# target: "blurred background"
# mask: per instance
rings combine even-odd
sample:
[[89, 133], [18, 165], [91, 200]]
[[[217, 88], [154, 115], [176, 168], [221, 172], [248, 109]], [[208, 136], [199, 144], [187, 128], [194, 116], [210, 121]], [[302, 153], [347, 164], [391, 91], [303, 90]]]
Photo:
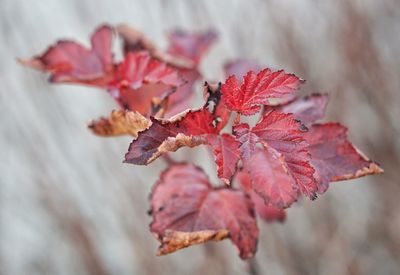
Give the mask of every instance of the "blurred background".
[[[115, 0], [111, 1], [87, 0], [52, 1], [0, 0], [0, 80], [1, 144], [0, 175], [0, 274], [200, 274], [347, 274], [400, 274], [400, 79], [400, 2], [395, 0], [288, 1], [227, 1], [166, 1]], [[267, 66], [284, 69], [308, 80], [301, 92], [328, 92], [331, 98], [326, 119], [339, 121], [350, 127], [350, 139], [369, 156], [383, 166], [386, 174], [331, 184], [330, 190], [313, 202], [304, 199], [289, 209], [287, 222], [280, 224], [266, 224], [260, 221], [261, 234], [257, 256], [250, 263], [241, 261], [229, 241], [192, 247], [164, 257], [155, 257], [158, 244], [148, 230], [148, 194], [159, 173], [165, 166], [160, 159], [147, 168], [120, 163], [130, 141], [127, 137], [106, 139], [93, 136], [85, 126], [89, 120], [109, 113], [116, 106], [106, 93], [85, 87], [48, 84], [46, 75], [18, 65], [15, 57], [28, 57], [40, 53], [59, 38], [71, 38], [87, 44], [90, 32], [101, 23], [119, 24], [123, 22], [142, 30], [162, 49], [166, 46], [165, 32], [177, 27], [189, 30], [202, 30], [212, 26], [219, 32], [219, 40], [202, 62], [201, 68], [206, 78], [213, 80], [223, 79], [222, 64], [237, 57], [252, 58]], [[189, 157], [205, 168], [215, 178], [215, 170], [202, 148], [188, 151], [181, 150], [172, 156], [182, 159]]]

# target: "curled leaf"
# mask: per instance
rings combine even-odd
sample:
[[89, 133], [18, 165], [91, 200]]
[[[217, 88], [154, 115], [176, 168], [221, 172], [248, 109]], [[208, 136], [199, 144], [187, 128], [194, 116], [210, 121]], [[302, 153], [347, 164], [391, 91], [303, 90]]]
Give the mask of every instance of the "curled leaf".
[[165, 255], [190, 246], [203, 243], [210, 241], [220, 241], [224, 239], [229, 237], [229, 231], [225, 229], [221, 229], [219, 230], [206, 230], [191, 232], [184, 232], [169, 230], [165, 230], [165, 233], [162, 238], [160, 247], [159, 247], [157, 255], [160, 256]]
[[111, 136], [126, 135], [130, 135], [136, 138], [139, 132], [145, 130], [151, 125], [151, 121], [143, 116], [138, 112], [123, 110], [113, 110], [109, 118], [102, 118], [92, 121], [88, 126], [94, 134], [107, 137]]

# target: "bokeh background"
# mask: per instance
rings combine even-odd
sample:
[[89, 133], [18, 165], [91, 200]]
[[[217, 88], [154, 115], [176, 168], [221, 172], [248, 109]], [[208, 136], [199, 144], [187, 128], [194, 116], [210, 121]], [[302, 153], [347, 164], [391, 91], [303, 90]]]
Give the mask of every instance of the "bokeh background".
[[[1, 123], [0, 194], [0, 274], [193, 274], [357, 274], [400, 274], [400, 177], [400, 2], [395, 0], [268, 1], [254, 0], [242, 1], [214, 0], [200, 1], [84, 0], [52, 1], [0, 0], [0, 114]], [[130, 140], [126, 137], [106, 139], [93, 136], [84, 126], [89, 120], [109, 113], [116, 106], [106, 93], [89, 88], [64, 85], [49, 85], [44, 74], [19, 66], [15, 61], [15, 57], [29, 57], [42, 51], [58, 38], [73, 38], [86, 44], [94, 27], [104, 22], [114, 24], [125, 22], [143, 31], [161, 48], [166, 46], [165, 32], [177, 27], [189, 30], [198, 30], [215, 27], [221, 37], [202, 63], [201, 68], [207, 79], [216, 80], [223, 78], [223, 62], [239, 57], [254, 58], [264, 65], [293, 72], [307, 80], [302, 93], [321, 91], [330, 93], [327, 120], [337, 120], [349, 126], [351, 140], [369, 156], [380, 163], [386, 171], [383, 175], [332, 184], [329, 191], [314, 202], [302, 200], [289, 210], [286, 224], [266, 224], [260, 221], [261, 232], [258, 253], [252, 262], [241, 262], [229, 241], [197, 246], [163, 257], [155, 257], [158, 244], [148, 230], [150, 218], [146, 213], [148, 193], [158, 174], [166, 166], [159, 160], [147, 168], [120, 163]], [[173, 157], [193, 159], [215, 176], [215, 170], [202, 148], [191, 150], [182, 150]]]

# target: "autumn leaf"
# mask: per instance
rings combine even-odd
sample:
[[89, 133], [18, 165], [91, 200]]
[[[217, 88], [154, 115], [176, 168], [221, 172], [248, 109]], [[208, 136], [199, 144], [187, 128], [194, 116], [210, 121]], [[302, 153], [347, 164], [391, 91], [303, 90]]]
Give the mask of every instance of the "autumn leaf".
[[286, 220], [286, 210], [266, 205], [264, 201], [260, 196], [256, 194], [252, 186], [250, 174], [244, 171], [241, 171], [236, 174], [235, 178], [236, 182], [241, 188], [243, 190], [249, 195], [254, 204], [256, 211], [257, 215], [267, 222], [276, 222], [274, 221], [283, 222]]
[[151, 121], [143, 116], [137, 112], [125, 110], [113, 110], [109, 118], [102, 118], [92, 121], [88, 126], [94, 134], [106, 137], [122, 135], [130, 135], [136, 138], [139, 132], [144, 130], [151, 125]]
[[[224, 182], [229, 183], [236, 169], [237, 163], [240, 157], [239, 144], [235, 137], [227, 133], [220, 135], [219, 132], [229, 119], [229, 112], [225, 112], [219, 107], [220, 99], [220, 85], [205, 85], [206, 103], [202, 108], [195, 110], [188, 110], [170, 119], [161, 119], [151, 118], [152, 124], [149, 128], [140, 133], [139, 137], [130, 144], [128, 151], [125, 156], [125, 162], [135, 164], [146, 165], [153, 161], [163, 154], [175, 151], [182, 147], [194, 147], [200, 145], [208, 145], [211, 149], [215, 157], [218, 175]], [[213, 101], [213, 106], [210, 105]]]
[[217, 33], [212, 29], [203, 32], [191, 33], [181, 30], [177, 30], [172, 32], [168, 34], [169, 46], [167, 52], [173, 56], [182, 57], [187, 59], [191, 61], [195, 64], [198, 64], [201, 59], [206, 52], [212, 44], [216, 41], [217, 37]]
[[140, 31], [125, 24], [121, 24], [115, 27], [117, 33], [122, 41], [122, 45], [124, 54], [127, 54], [131, 52], [135, 52], [145, 50], [153, 55], [157, 50], [155, 45]]
[[246, 259], [253, 256], [257, 247], [258, 231], [252, 202], [242, 191], [229, 188], [213, 188], [204, 172], [199, 168], [190, 164], [178, 164], [170, 167], [162, 173], [160, 179], [153, 188], [151, 196], [151, 214], [153, 218], [150, 229], [161, 243], [159, 250], [159, 255], [163, 255], [191, 245], [205, 242], [211, 240], [219, 240], [229, 237], [238, 250], [241, 258]]
[[245, 59], [239, 58], [241, 59], [236, 59], [228, 62], [224, 64], [224, 72], [226, 79], [230, 76], [235, 75], [239, 80], [243, 78], [249, 71], [259, 71], [263, 68], [262, 67], [259, 63], [254, 60]]
[[131, 52], [127, 54], [122, 62], [118, 66], [116, 74], [116, 82], [121, 86], [130, 88], [134, 90], [140, 88], [143, 84], [150, 83], [162, 83], [173, 87], [177, 87], [185, 83], [176, 70], [172, 67], [151, 57], [150, 53], [146, 51], [140, 51], [136, 52]]
[[325, 192], [329, 185], [329, 182], [352, 179], [368, 175], [384, 173], [382, 169], [377, 163], [370, 160], [347, 139], [347, 128], [339, 123], [330, 122], [323, 124], [314, 124], [304, 136], [309, 145], [309, 151], [311, 155], [311, 163], [315, 169], [315, 176], [319, 184], [319, 193]]
[[256, 74], [252, 71], [249, 71], [243, 78], [243, 83], [240, 83], [238, 79], [234, 76], [229, 77], [222, 86], [221, 90], [225, 104], [232, 111], [236, 111], [243, 115], [252, 115], [260, 111], [260, 105], [270, 105], [272, 99], [281, 98], [293, 94], [299, 87], [302, 80], [292, 74], [288, 74], [283, 71], [273, 71], [269, 69], [265, 69]]
[[284, 113], [293, 113], [295, 117], [301, 121], [301, 122], [307, 126], [311, 125], [318, 120], [322, 119], [324, 116], [328, 101], [328, 94], [313, 94], [302, 98], [296, 98], [289, 103], [278, 106], [276, 109]]
[[91, 50], [78, 43], [67, 40], [61, 40], [49, 48], [44, 53], [29, 60], [19, 60], [24, 65], [45, 71], [50, 72], [50, 82], [76, 83], [102, 87], [106, 88], [108, 83], [113, 79], [114, 68], [112, 51], [111, 51], [113, 31], [110, 26], [105, 25], [98, 28], [91, 37]]
[[245, 171], [249, 173], [251, 177], [252, 187], [257, 194], [264, 199], [266, 204], [274, 207], [283, 208], [289, 207], [298, 197], [300, 192], [313, 199], [316, 197], [316, 192], [318, 187], [313, 175], [314, 170], [310, 163], [310, 155], [307, 148], [308, 144], [302, 136], [307, 129], [291, 114], [285, 114], [278, 111], [270, 111], [264, 115], [256, 125], [252, 128], [247, 124], [243, 123], [234, 125], [233, 131], [237, 139], [240, 143], [241, 157]]

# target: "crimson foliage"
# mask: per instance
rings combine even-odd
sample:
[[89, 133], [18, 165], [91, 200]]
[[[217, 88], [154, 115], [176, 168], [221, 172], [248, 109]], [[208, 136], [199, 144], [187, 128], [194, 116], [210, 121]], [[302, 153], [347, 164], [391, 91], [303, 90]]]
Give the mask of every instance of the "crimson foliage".
[[[142, 33], [124, 25], [115, 27], [101, 26], [92, 35], [90, 49], [75, 42], [64, 40], [59, 41], [40, 55], [28, 60], [20, 60], [25, 65], [49, 72], [51, 82], [82, 84], [104, 89], [115, 99], [121, 109], [112, 111], [111, 116], [92, 121], [89, 127], [94, 133], [103, 136], [130, 135], [134, 138], [125, 156], [125, 163], [147, 165], [159, 157], [184, 147], [207, 146], [214, 157], [218, 177], [223, 181], [223, 185], [212, 185], [204, 171], [193, 164], [171, 162], [154, 187], [150, 198], [153, 221], [149, 227], [161, 243], [158, 254], [163, 255], [191, 245], [213, 240], [231, 239], [243, 260], [253, 256], [257, 248], [258, 231], [256, 215], [267, 221], [283, 221], [287, 218], [285, 210], [303, 195], [313, 200], [328, 189], [329, 183], [383, 172], [379, 165], [365, 157], [347, 138], [347, 127], [335, 122], [315, 123], [323, 118], [328, 100], [328, 94], [315, 94], [302, 98], [296, 95], [303, 80], [282, 70], [263, 69], [256, 62], [240, 59], [226, 64], [225, 69], [228, 78], [222, 83], [204, 85], [204, 104], [198, 109], [189, 109], [195, 82], [202, 77], [198, 69], [200, 61], [217, 36], [212, 30], [201, 33], [171, 32], [168, 37], [170, 44], [166, 52], [159, 51]], [[115, 62], [111, 49], [115, 37], [122, 40], [123, 60]], [[257, 121], [254, 126], [241, 121], [243, 116], [253, 116]]]

